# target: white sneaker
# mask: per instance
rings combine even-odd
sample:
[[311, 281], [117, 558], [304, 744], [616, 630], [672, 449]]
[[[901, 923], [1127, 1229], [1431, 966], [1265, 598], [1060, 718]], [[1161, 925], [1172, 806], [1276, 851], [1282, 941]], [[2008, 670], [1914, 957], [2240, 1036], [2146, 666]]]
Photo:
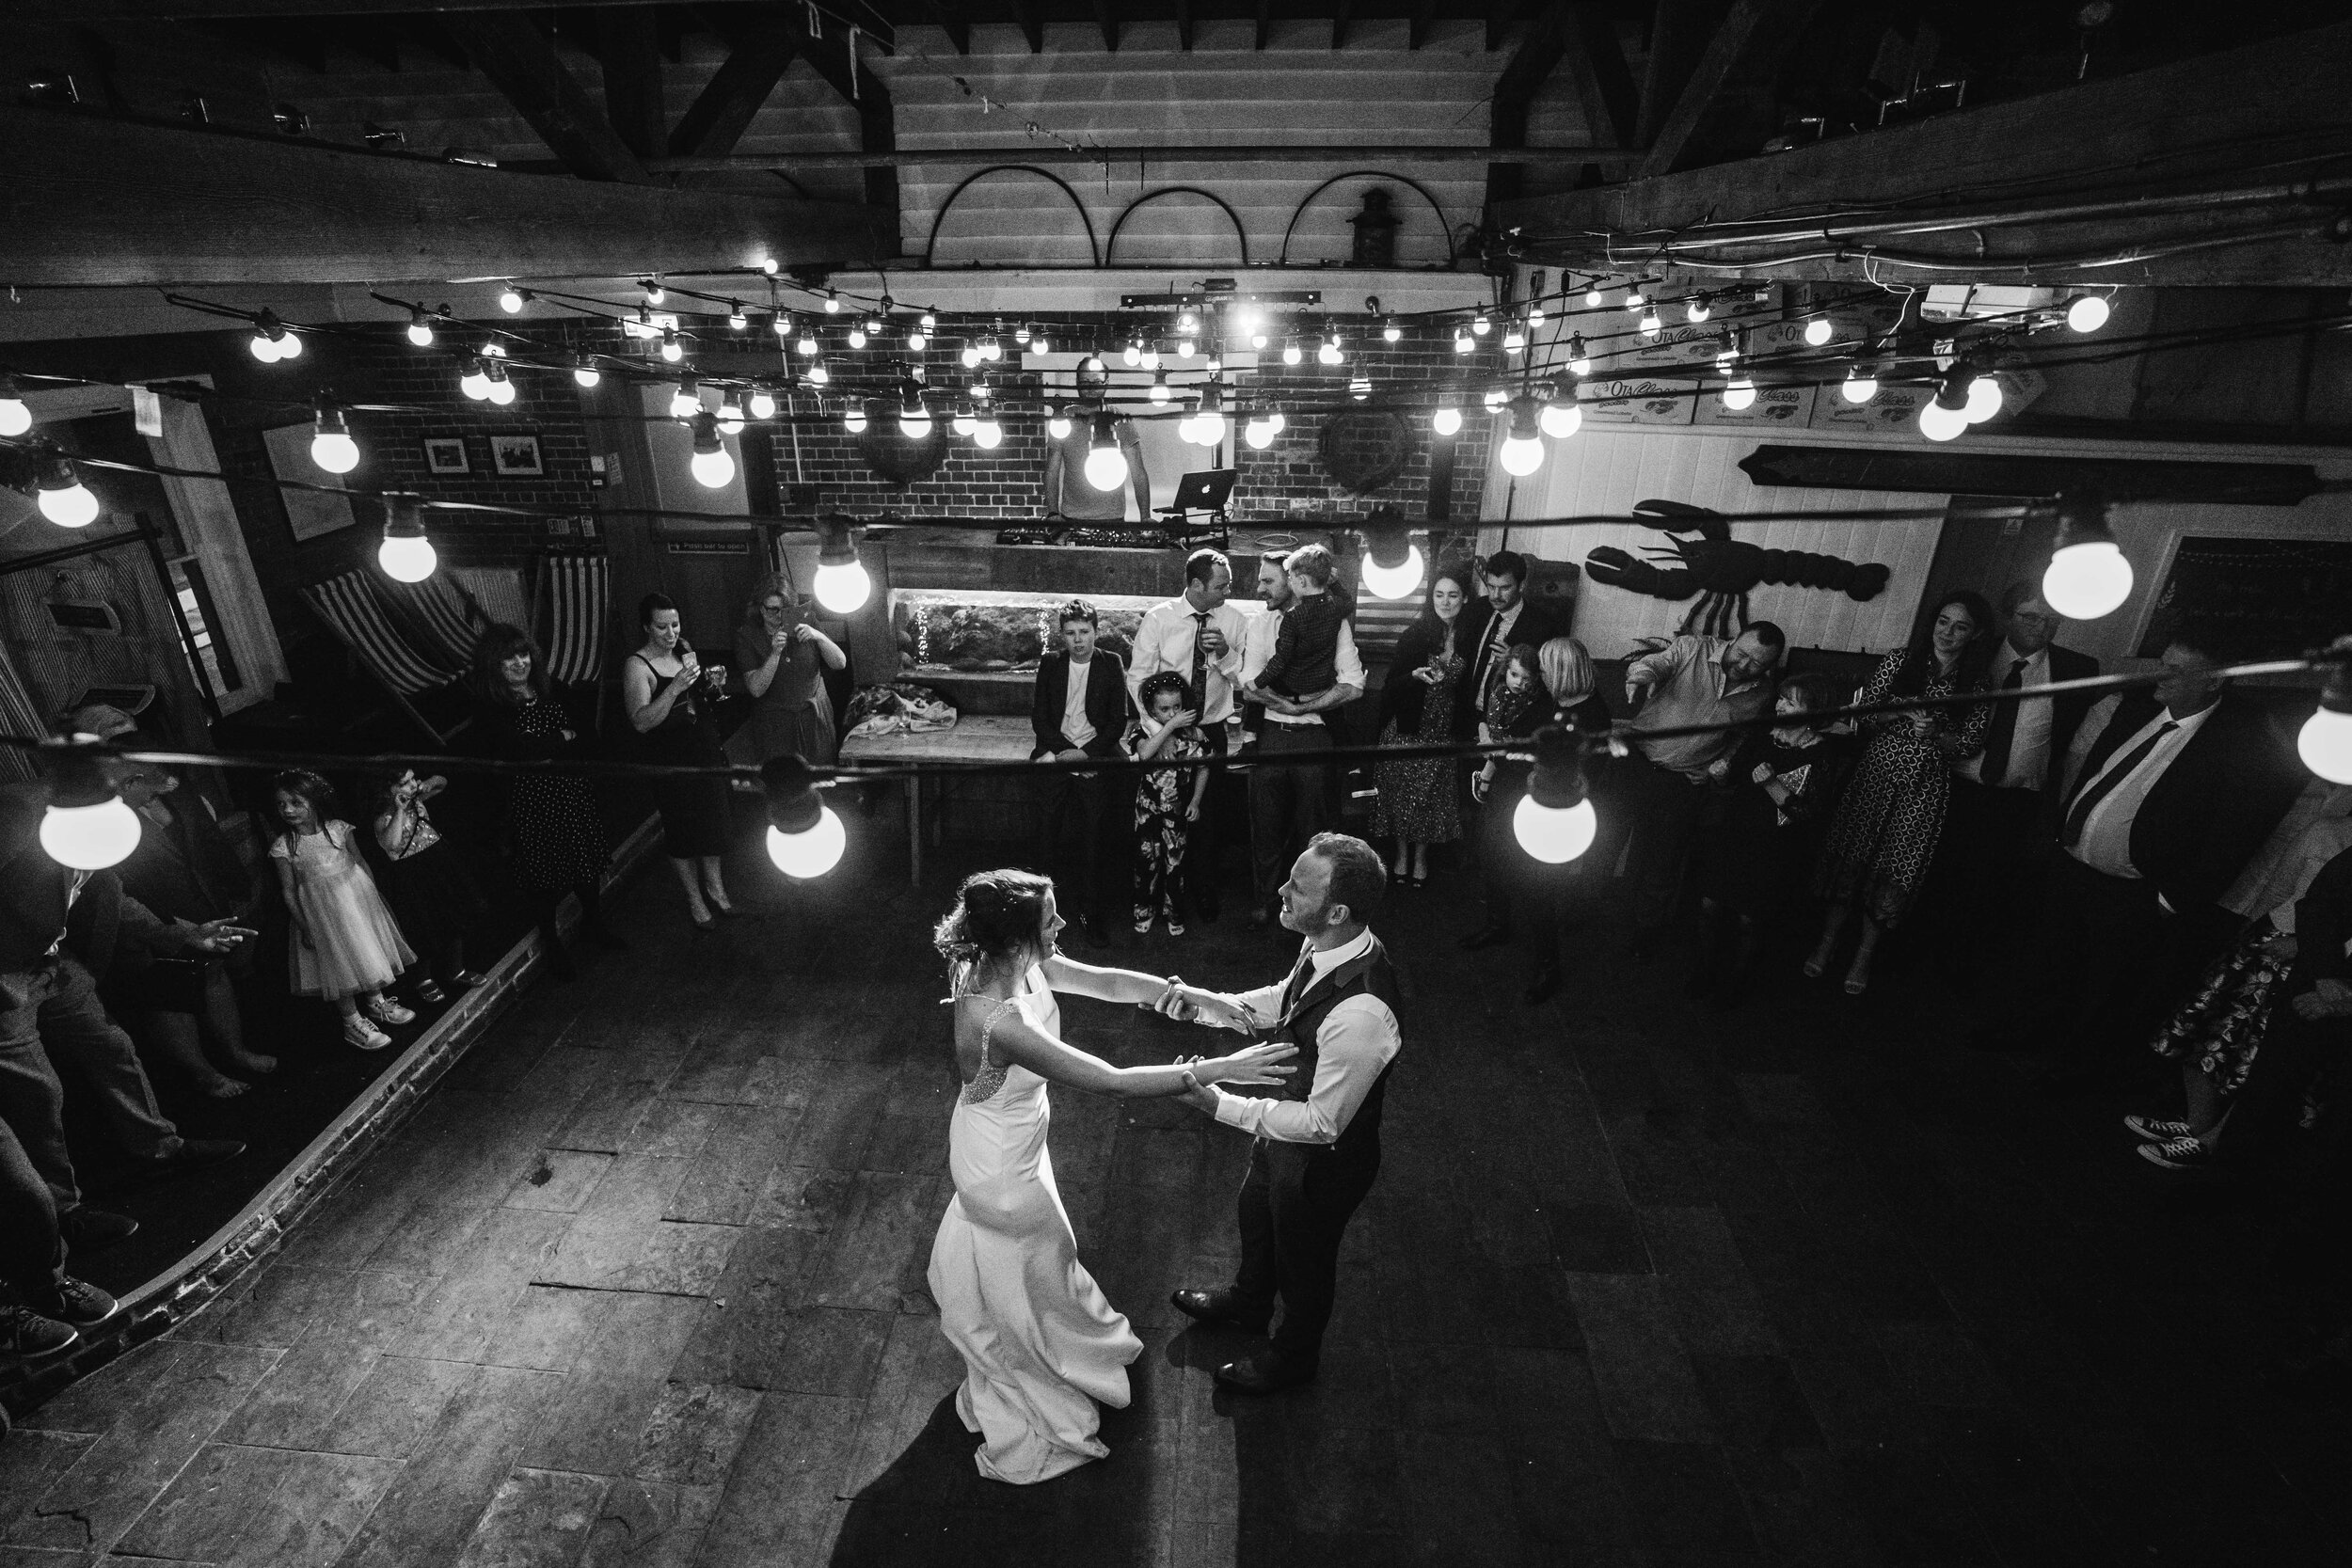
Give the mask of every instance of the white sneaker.
[[1133, 927], [1134, 931], [1139, 935], [1149, 934], [1152, 928], [1153, 921], [1150, 918], [1135, 920]]
[[393, 1026], [405, 1025], [414, 1021], [416, 1013], [388, 997], [380, 997], [374, 1001], [365, 1005], [363, 1011], [379, 1023]]
[[2146, 1142], [2160, 1143], [2194, 1134], [2195, 1129], [2187, 1122], [2132, 1115], [2123, 1117], [2123, 1124], [2130, 1132]]
[[344, 1022], [342, 1033], [345, 1041], [357, 1049], [371, 1052], [386, 1049], [392, 1043], [390, 1037], [378, 1029], [363, 1016], [355, 1015]]

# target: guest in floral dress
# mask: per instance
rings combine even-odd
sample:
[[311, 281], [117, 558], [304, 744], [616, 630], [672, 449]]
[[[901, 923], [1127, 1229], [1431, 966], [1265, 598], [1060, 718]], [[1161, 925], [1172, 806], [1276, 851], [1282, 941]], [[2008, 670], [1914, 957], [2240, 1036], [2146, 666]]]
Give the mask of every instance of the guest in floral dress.
[[[1990, 704], [1966, 704], [1886, 714], [1861, 721], [1867, 746], [1836, 813], [1815, 877], [1815, 893], [1829, 904], [1817, 947], [1803, 968], [1808, 977], [1820, 977], [1834, 961], [1845, 928], [1858, 910], [1863, 929], [1843, 989], [1856, 996], [1867, 988], [1875, 950], [1884, 932], [1907, 915], [1936, 848], [1949, 796], [1952, 767], [1980, 752], [1993, 711]], [[1916, 697], [1938, 698], [1988, 689], [1987, 665], [1994, 648], [1995, 622], [1987, 601], [1974, 592], [1961, 591], [1945, 595], [1910, 646], [1883, 657], [1857, 701], [1863, 705]]]
[[[1441, 568], [1432, 580], [1422, 615], [1400, 636], [1380, 693], [1380, 745], [1438, 745], [1470, 737], [1475, 712], [1460, 689], [1469, 660], [1460, 641], [1463, 610], [1471, 599], [1467, 567]], [[1376, 764], [1374, 834], [1397, 840], [1391, 874], [1396, 884], [1419, 887], [1426, 881], [1428, 847], [1459, 841], [1464, 831], [1459, 764], [1451, 758], [1403, 759]]]
[[[1192, 826], [1200, 821], [1210, 773], [1206, 768], [1171, 766], [1146, 770], [1137, 777], [1134, 818], [1136, 846], [1134, 907], [1136, 933], [1148, 934], [1155, 919], [1164, 915], [1170, 937], [1184, 935], [1183, 872]], [[1146, 677], [1138, 693], [1144, 712], [1133, 730], [1133, 752], [1139, 760], [1193, 763], [1207, 753], [1207, 744], [1199, 728], [1197, 712], [1184, 706], [1190, 692], [1184, 677], [1173, 671], [1162, 671]]]

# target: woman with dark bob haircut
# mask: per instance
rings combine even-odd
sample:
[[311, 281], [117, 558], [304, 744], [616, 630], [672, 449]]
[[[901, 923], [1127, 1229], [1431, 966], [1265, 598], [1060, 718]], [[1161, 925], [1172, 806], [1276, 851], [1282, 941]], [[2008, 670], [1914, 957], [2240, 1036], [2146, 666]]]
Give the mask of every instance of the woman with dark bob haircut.
[[[513, 837], [516, 878], [534, 910], [553, 972], [567, 978], [575, 968], [561, 941], [555, 914], [565, 892], [575, 893], [581, 902], [583, 934], [608, 949], [627, 945], [603, 921], [599, 885], [611, 845], [593, 792], [586, 779], [571, 773], [534, 771], [507, 776], [504, 820]], [[548, 675], [544, 658], [528, 632], [511, 624], [488, 626], [477, 644], [469, 682], [477, 705], [477, 730], [490, 756], [517, 760], [551, 761], [579, 757], [583, 750], [559, 685]]]
[[975, 1461], [983, 1477], [1018, 1484], [1041, 1481], [1108, 1453], [1097, 1434], [1099, 1403], [1124, 1408], [1131, 1399], [1126, 1370], [1143, 1347], [1081, 1263], [1047, 1152], [1048, 1082], [1121, 1098], [1172, 1097], [1197, 1083], [1276, 1085], [1294, 1069], [1275, 1065], [1295, 1053], [1289, 1044], [1252, 1045], [1221, 1059], [1120, 1069], [1062, 1041], [1056, 991], [1152, 1008], [1175, 983], [1130, 971], [1097, 968], [1059, 955], [1056, 940], [1063, 925], [1050, 879], [1025, 871], [999, 869], [967, 878], [934, 940], [949, 965], [955, 1063], [961, 1085], [949, 1127], [950, 1169], [956, 1191], [937, 1231], [927, 1277], [944, 1334], [963, 1356], [968, 1371], [955, 1402], [965, 1427], [984, 1436]]

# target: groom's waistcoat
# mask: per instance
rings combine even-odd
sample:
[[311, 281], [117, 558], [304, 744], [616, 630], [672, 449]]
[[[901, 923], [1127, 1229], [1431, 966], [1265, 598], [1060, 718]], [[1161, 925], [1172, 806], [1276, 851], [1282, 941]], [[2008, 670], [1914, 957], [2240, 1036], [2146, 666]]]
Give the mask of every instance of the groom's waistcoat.
[[[1301, 1101], [1309, 1100], [1319, 1060], [1317, 1038], [1322, 1023], [1333, 1008], [1349, 997], [1367, 994], [1376, 998], [1402, 1019], [1393, 972], [1383, 946], [1375, 936], [1367, 951], [1308, 986], [1271, 1037], [1297, 1046], [1296, 1071], [1280, 1085], [1280, 1096]], [[1391, 1060], [1383, 1068], [1345, 1128], [1330, 1146], [1284, 1146], [1345, 1161], [1377, 1158], [1382, 1106]]]

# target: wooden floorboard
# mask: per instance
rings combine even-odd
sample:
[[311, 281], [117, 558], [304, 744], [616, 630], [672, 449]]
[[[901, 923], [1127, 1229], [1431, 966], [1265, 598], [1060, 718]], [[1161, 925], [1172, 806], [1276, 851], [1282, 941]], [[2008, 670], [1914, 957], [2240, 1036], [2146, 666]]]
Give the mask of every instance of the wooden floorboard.
[[[53, 1399], [0, 1447], [0, 1568], [167, 1561], [240, 1568], [874, 1568], [896, 1563], [1169, 1568], [1618, 1565], [2282, 1564], [2341, 1560], [2352, 1450], [2344, 1421], [2263, 1392], [2262, 1219], [2180, 1212], [2099, 1105], [2053, 1107], [2022, 1095], [2017, 1066], [1956, 1048], [1961, 1009], [1933, 980], [1895, 970], [1862, 1002], [1779, 982], [1729, 1016], [1684, 1004], [1671, 964], [1632, 971], [1597, 952], [1558, 1002], [1523, 1009], [1517, 959], [1454, 950], [1474, 911], [1457, 878], [1397, 898], [1380, 927], [1413, 978], [1380, 1181], [1348, 1237], [1323, 1378], [1312, 1389], [1253, 1403], [1218, 1395], [1209, 1374], [1241, 1341], [1184, 1328], [1166, 1294], [1229, 1271], [1245, 1141], [1176, 1107], [1056, 1094], [1052, 1153], [1087, 1262], [1146, 1342], [1129, 1408], [1104, 1414], [1111, 1459], [1035, 1489], [982, 1481], [950, 1401], [961, 1368], [937, 1331], [924, 1264], [949, 1186], [944, 1136], [953, 1093], [930, 927], [966, 860], [948, 850], [918, 892], [876, 855], [809, 889], [739, 864], [743, 918], [691, 935], [666, 877], [644, 878], [623, 904], [633, 945], [524, 999], [402, 1128], [221, 1302]], [[1210, 984], [1261, 983], [1285, 967], [1285, 942], [1229, 919], [1122, 955]], [[1163, 1060], [1200, 1037], [1134, 1010], [1069, 1003], [1071, 1037], [1119, 1062]]]

